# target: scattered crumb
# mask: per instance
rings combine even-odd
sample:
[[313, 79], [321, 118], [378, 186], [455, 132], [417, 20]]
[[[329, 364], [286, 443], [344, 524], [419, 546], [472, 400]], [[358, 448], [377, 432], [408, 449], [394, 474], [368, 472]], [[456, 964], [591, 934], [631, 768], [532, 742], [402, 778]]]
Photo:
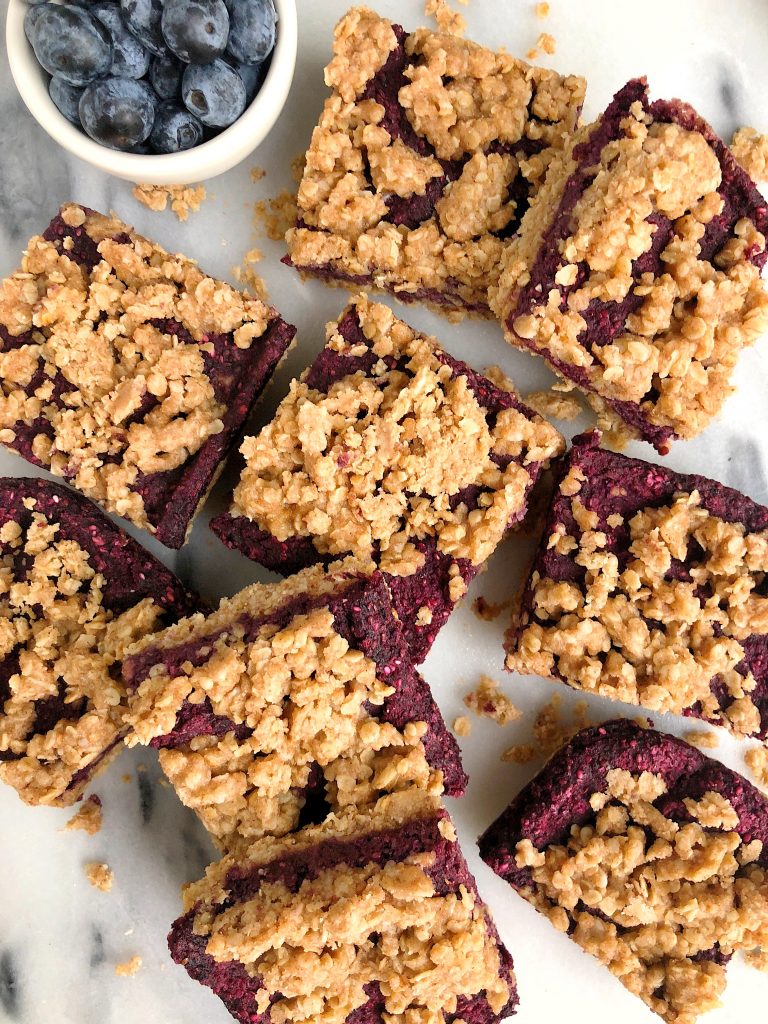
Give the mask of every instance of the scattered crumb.
[[256, 183], [262, 179], [266, 176], [266, 170], [259, 166], [253, 166], [250, 171], [250, 176], [253, 183]]
[[532, 48], [527, 51], [526, 56], [527, 60], [534, 61], [538, 58], [539, 54], [538, 49]]
[[464, 702], [467, 707], [479, 716], [490, 718], [500, 725], [505, 725], [520, 718], [523, 714], [502, 691], [496, 681], [485, 675], [481, 675], [478, 685], [464, 697]]
[[744, 959], [747, 965], [751, 967], [764, 972], [768, 972], [768, 951], [756, 949], [745, 953]]
[[472, 605], [472, 610], [477, 617], [485, 621], [494, 621], [503, 611], [511, 606], [511, 601], [507, 600], [498, 604], [493, 604], [481, 595], [475, 599]]
[[683, 738], [690, 744], [699, 748], [708, 749], [714, 749], [718, 747], [719, 743], [719, 738], [715, 733], [704, 730], [692, 730], [685, 733]]
[[260, 262], [264, 256], [260, 249], [254, 247], [245, 253], [243, 264], [232, 268], [232, 275], [239, 284], [243, 284], [248, 292], [263, 301], [267, 301], [268, 297], [267, 285], [263, 278], [253, 269], [253, 265]]
[[736, 160], [752, 178], [763, 182], [768, 181], [768, 135], [757, 132], [753, 127], [741, 127], [733, 136], [730, 148]]
[[540, 415], [564, 421], [573, 421], [583, 412], [582, 404], [576, 396], [567, 395], [553, 389], [546, 391], [538, 391], [530, 393], [523, 398], [523, 402]]
[[157, 781], [161, 787], [168, 789], [172, 787], [169, 782], [164, 776], [160, 776]]
[[292, 177], [297, 184], [300, 184], [303, 178], [306, 165], [306, 152], [302, 151], [293, 158], [290, 165], [291, 173]]
[[768, 748], [760, 746], [749, 750], [744, 754], [744, 760], [752, 772], [758, 785], [764, 789], [768, 789]]
[[469, 735], [471, 731], [471, 721], [465, 716], [459, 716], [454, 719], [453, 726], [453, 730], [456, 735], [460, 737], [464, 737]]
[[562, 700], [560, 694], [554, 694], [549, 702], [540, 709], [535, 720], [533, 730], [535, 740], [543, 752], [553, 751], [562, 745], [564, 737], [563, 727], [560, 716], [560, 711]]
[[426, 16], [434, 16], [440, 31], [459, 36], [463, 34], [466, 28], [466, 22], [463, 16], [448, 5], [447, 0], [426, 0], [425, 11]]
[[263, 229], [269, 239], [276, 241], [283, 241], [287, 231], [295, 225], [298, 215], [296, 195], [285, 189], [280, 192], [276, 197], [266, 200], [258, 200], [254, 205], [254, 223], [257, 228]]
[[109, 892], [112, 887], [114, 879], [113, 873], [107, 864], [96, 862], [91, 862], [85, 865], [85, 874], [90, 884], [95, 888], [103, 892]]
[[537, 41], [536, 46], [548, 55], [554, 55], [556, 51], [556, 40], [550, 33], [541, 33]]
[[139, 763], [137, 766], [137, 772], [142, 774], [147, 772], [147, 766], [143, 763]]
[[89, 835], [95, 835], [101, 830], [103, 820], [101, 799], [94, 793], [85, 800], [61, 831], [71, 831], [80, 830], [84, 831]]
[[122, 977], [129, 977], [135, 975], [141, 967], [143, 962], [141, 956], [135, 955], [130, 960], [120, 963], [115, 966], [115, 975]]
[[122, 775], [122, 781], [127, 784], [128, 784], [132, 782], [132, 776], [130, 773], [126, 773]]
[[501, 755], [501, 761], [509, 763], [522, 764], [527, 763], [534, 759], [536, 752], [534, 746], [527, 744], [514, 745], [506, 749]]
[[546, 2], [535, 3], [535, 13], [537, 17], [542, 19], [548, 16], [550, 12], [550, 4]]
[[137, 200], [150, 209], [156, 212], [165, 211], [170, 198], [172, 211], [181, 222], [186, 221], [190, 212], [198, 212], [206, 196], [206, 189], [204, 185], [192, 186], [188, 185], [165, 185], [137, 184], [133, 189], [133, 195]]

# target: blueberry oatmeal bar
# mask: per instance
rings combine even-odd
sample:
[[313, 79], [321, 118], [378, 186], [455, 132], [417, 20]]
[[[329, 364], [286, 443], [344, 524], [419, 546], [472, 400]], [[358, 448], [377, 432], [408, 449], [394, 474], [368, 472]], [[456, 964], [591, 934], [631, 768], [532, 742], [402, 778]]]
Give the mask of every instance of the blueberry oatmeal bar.
[[90, 781], [120, 751], [125, 730], [122, 720], [126, 694], [119, 680], [121, 662], [130, 646], [147, 634], [193, 612], [199, 606], [174, 575], [81, 495], [55, 483], [25, 478], [0, 478], [0, 779], [14, 787], [26, 803], [65, 806], [79, 800]]
[[726, 986], [726, 968], [734, 953], [741, 950], [758, 963], [768, 948], [768, 800], [745, 779], [682, 741], [622, 719], [582, 731], [560, 750], [479, 839], [482, 858], [555, 925], [607, 967], [627, 988], [670, 1024], [694, 1024], [699, 1014], [716, 1007]]
[[491, 1024], [513, 1013], [517, 1000], [512, 958], [501, 943], [460, 850], [450, 818], [436, 799], [414, 793], [392, 795], [370, 817], [350, 810], [282, 839], [257, 841], [242, 853], [228, 856], [208, 868], [204, 879], [185, 887], [183, 916], [175, 922], [169, 937], [170, 954], [195, 979], [213, 990], [240, 1024], [344, 1024]]
[[768, 509], [729, 487], [698, 475], [688, 475], [600, 449], [598, 433], [579, 436], [556, 470], [557, 484], [545, 521], [543, 537], [507, 642], [507, 668], [552, 677], [579, 689], [662, 712], [685, 714], [723, 726], [738, 736], [765, 738], [768, 730]]
[[718, 412], [731, 390], [729, 382], [738, 354], [768, 327], [768, 299], [759, 276], [765, 261], [768, 206], [726, 146], [691, 108], [678, 100], [649, 102], [645, 80], [629, 81], [594, 125], [579, 130], [567, 150], [551, 162], [545, 183], [533, 200], [515, 239], [508, 245], [493, 303], [510, 343], [544, 357], [557, 374], [583, 389], [605, 424], [619, 424], [624, 432], [648, 441], [664, 454], [673, 439], [696, 436]]
[[122, 666], [132, 705], [126, 720], [134, 730], [127, 742], [150, 743], [159, 750], [160, 763], [184, 803], [195, 810], [216, 841], [225, 848], [266, 834], [281, 835], [350, 805], [371, 806], [386, 793], [414, 787], [427, 792], [461, 795], [466, 782], [456, 742], [447, 730], [426, 684], [411, 665], [382, 575], [366, 576], [351, 558], [328, 570], [314, 566], [276, 585], [256, 584], [225, 602], [210, 616], [195, 615], [153, 638]]
[[0, 441], [31, 462], [61, 476], [105, 508], [154, 533], [168, 547], [182, 546], [196, 511], [203, 502], [258, 397], [293, 337], [294, 329], [264, 304], [204, 275], [192, 260], [168, 253], [119, 221], [75, 204], [67, 204], [43, 233], [30, 241], [19, 270], [0, 284]]
[[241, 446], [245, 464], [230, 510], [212, 521], [212, 528], [227, 545], [270, 568], [287, 574], [309, 564], [351, 554], [383, 570], [415, 662], [420, 664], [456, 602], [512, 524], [523, 518], [529, 492], [543, 465], [562, 449], [562, 439], [552, 426], [521, 404], [514, 392], [486, 378], [444, 352], [434, 340], [418, 333], [396, 318], [388, 307], [359, 296], [327, 330], [327, 345], [281, 403], [272, 422]]
[[426, 301], [441, 310], [489, 316], [488, 286], [496, 282], [505, 241], [516, 229], [531, 197], [542, 180], [547, 166], [577, 124], [585, 89], [584, 79], [530, 66], [504, 52], [495, 52], [452, 35], [421, 29], [411, 33], [362, 6], [344, 16], [335, 31], [332, 59], [324, 74], [331, 91], [311, 141], [298, 194], [298, 223], [287, 235], [290, 266], [332, 284], [372, 287], [389, 291], [405, 301]]

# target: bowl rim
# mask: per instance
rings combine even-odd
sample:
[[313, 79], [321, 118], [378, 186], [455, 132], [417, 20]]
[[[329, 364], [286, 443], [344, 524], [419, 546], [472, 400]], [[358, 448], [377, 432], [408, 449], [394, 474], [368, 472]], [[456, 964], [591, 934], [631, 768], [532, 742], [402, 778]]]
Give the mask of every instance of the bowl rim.
[[260, 144], [275, 124], [284, 106], [293, 80], [297, 49], [297, 13], [295, 0], [273, 0], [278, 16], [277, 38], [267, 74], [255, 98], [234, 123], [213, 139], [179, 153], [167, 154], [133, 154], [111, 149], [91, 139], [85, 132], [69, 122], [50, 99], [46, 72], [38, 64], [24, 32], [24, 17], [29, 5], [23, 0], [9, 0], [6, 19], [6, 48], [10, 70], [18, 92], [30, 113], [51, 138], [70, 153], [113, 175], [136, 182], [148, 182], [154, 184], [186, 184], [210, 178], [228, 170], [240, 162]]

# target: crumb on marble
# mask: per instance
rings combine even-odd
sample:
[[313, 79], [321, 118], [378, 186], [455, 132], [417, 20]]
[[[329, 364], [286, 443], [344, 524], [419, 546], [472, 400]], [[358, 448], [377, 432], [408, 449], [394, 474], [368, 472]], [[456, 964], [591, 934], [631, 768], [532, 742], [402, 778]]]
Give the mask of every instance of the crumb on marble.
[[584, 411], [578, 396], [566, 394], [554, 388], [550, 390], [542, 390], [529, 393], [523, 397], [523, 402], [534, 411], [547, 418], [552, 418], [564, 421], [573, 421]]
[[536, 751], [534, 746], [530, 744], [517, 744], [511, 746], [503, 751], [500, 758], [502, 762], [518, 764], [524, 764], [528, 763], [534, 759], [536, 755]]
[[764, 182], [768, 181], [768, 134], [759, 133], [755, 128], [745, 126], [739, 129], [734, 133], [730, 146], [731, 151], [736, 160], [747, 173], [757, 181]]
[[123, 783], [127, 784], [131, 783], [133, 778], [131, 773], [125, 773], [121, 776]]
[[114, 874], [107, 864], [98, 862], [89, 862], [85, 867], [85, 874], [87, 879], [92, 886], [102, 892], [108, 892], [112, 889], [114, 878]]
[[261, 180], [266, 176], [266, 170], [259, 166], [255, 166], [250, 169], [250, 177], [252, 182], [256, 183]]
[[498, 724], [503, 726], [520, 718], [523, 714], [502, 691], [495, 680], [483, 674], [475, 688], [464, 696], [464, 704], [478, 716], [490, 718]]
[[760, 746], [746, 751], [744, 755], [745, 762], [752, 772], [758, 786], [764, 789], [768, 790], [768, 748]]
[[489, 601], [481, 595], [474, 600], [472, 606], [472, 610], [476, 617], [484, 621], [494, 621], [501, 613], [511, 605], [511, 601], [507, 600], [496, 604]]
[[198, 212], [206, 196], [206, 189], [204, 185], [165, 185], [137, 184], [133, 189], [133, 194], [136, 199], [152, 211], [161, 212], [165, 210], [170, 199], [171, 209], [179, 221], [185, 222], [188, 218], [190, 212]]
[[455, 718], [453, 724], [453, 730], [456, 735], [460, 737], [465, 737], [469, 735], [471, 731], [471, 722], [468, 717], [462, 715]]
[[115, 965], [115, 974], [120, 977], [129, 977], [135, 975], [141, 967], [143, 962], [141, 956], [135, 955], [129, 960]]
[[301, 183], [306, 169], [306, 152], [302, 151], [293, 157], [290, 164], [291, 176], [297, 185]]
[[243, 286], [246, 292], [266, 303], [268, 297], [268, 289], [265, 281], [255, 270], [253, 266], [263, 260], [263, 253], [256, 246], [245, 252], [242, 265], [233, 267], [232, 274], [237, 283]]
[[535, 11], [536, 17], [541, 19], [545, 18], [549, 15], [550, 11], [550, 4], [547, 2], [540, 2], [535, 4]]
[[553, 35], [549, 33], [541, 33], [537, 41], [536, 46], [548, 55], [554, 55], [556, 51], [556, 41]]
[[69, 820], [61, 831], [83, 831], [90, 835], [95, 835], [101, 830], [103, 818], [102, 809], [102, 801], [96, 794], [92, 794], [84, 801], [76, 812]]
[[263, 231], [270, 240], [277, 241], [283, 241], [288, 230], [294, 227], [298, 218], [297, 193], [284, 189], [276, 196], [266, 200], [259, 200], [254, 204], [253, 211], [254, 226]]
[[[457, 11], [453, 10], [445, 0], [426, 0], [425, 7], [425, 14], [428, 18], [433, 15], [440, 31], [453, 35], [462, 36], [466, 28], [466, 19]], [[467, 0], [459, 0], [466, 5]]]
[[747, 965], [762, 972], [768, 972], [768, 951], [758, 949], [746, 952], [743, 959]]
[[698, 748], [705, 749], [714, 749], [718, 747], [719, 743], [719, 737], [713, 732], [705, 730], [689, 730], [684, 734], [683, 739], [690, 744]]

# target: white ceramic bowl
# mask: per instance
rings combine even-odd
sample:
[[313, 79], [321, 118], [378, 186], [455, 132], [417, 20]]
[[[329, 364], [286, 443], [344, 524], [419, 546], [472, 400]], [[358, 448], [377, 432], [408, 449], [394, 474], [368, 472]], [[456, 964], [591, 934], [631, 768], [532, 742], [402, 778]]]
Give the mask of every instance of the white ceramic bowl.
[[236, 122], [212, 140], [180, 153], [161, 155], [137, 155], [113, 150], [94, 141], [67, 120], [57, 109], [48, 94], [48, 76], [38, 63], [24, 33], [24, 16], [28, 8], [24, 0], [9, 0], [6, 24], [6, 42], [9, 65], [17, 88], [28, 109], [45, 131], [59, 144], [78, 157], [115, 176], [135, 182], [158, 184], [186, 184], [207, 179], [226, 171], [240, 162], [259, 145], [274, 125], [284, 106], [294, 74], [297, 45], [297, 17], [295, 0], [274, 0], [278, 16], [277, 38], [269, 69], [257, 95]]

